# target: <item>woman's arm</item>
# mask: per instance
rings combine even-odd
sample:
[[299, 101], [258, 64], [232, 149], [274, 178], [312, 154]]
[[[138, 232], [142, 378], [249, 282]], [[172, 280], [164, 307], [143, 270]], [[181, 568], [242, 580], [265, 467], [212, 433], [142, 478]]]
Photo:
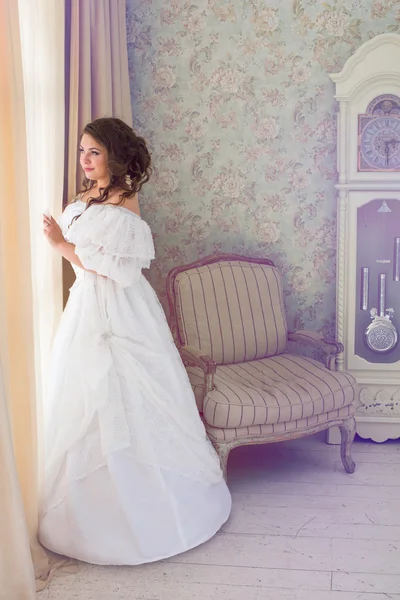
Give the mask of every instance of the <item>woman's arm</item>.
[[[68, 242], [64, 239], [64, 240], [58, 243], [54, 246], [57, 251], [68, 261], [73, 264], [87, 271], [83, 265], [78, 257], [75, 252], [75, 245]], [[90, 271], [93, 272], [95, 271]]]

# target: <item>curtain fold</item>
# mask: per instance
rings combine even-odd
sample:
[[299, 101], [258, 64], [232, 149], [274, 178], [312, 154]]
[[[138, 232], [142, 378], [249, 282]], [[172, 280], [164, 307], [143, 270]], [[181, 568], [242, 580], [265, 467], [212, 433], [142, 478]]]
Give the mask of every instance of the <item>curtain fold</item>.
[[[67, 108], [66, 121], [67, 140], [66, 149], [66, 167], [67, 175], [64, 188], [64, 203], [68, 202], [81, 187], [82, 176], [79, 165], [78, 145], [80, 133], [86, 123], [100, 117], [118, 117], [132, 126], [132, 116], [130, 92], [126, 26], [126, 0], [66, 0], [66, 63], [68, 71], [66, 75], [66, 104]], [[74, 281], [74, 274], [69, 264], [64, 261], [64, 301], [67, 300], [68, 290]]]
[[24, 514], [24, 509], [13, 449], [13, 445], [5, 389], [3, 382], [2, 370], [0, 364], [0, 470], [1, 474], [0, 491], [0, 524], [1, 536], [0, 559], [0, 597], [9, 600], [35, 600], [35, 580], [30, 550], [28, 529]]
[[50, 563], [37, 539], [39, 474], [41, 405], [45, 389], [53, 331], [62, 309], [61, 262], [46, 244], [42, 232], [42, 211], [47, 206], [56, 214], [61, 211], [62, 199], [64, 144], [64, 89], [59, 83], [59, 73], [63, 74], [64, 63], [63, 32], [64, 4], [46, 0], [0, 0], [0, 70], [3, 82], [0, 92], [0, 174], [2, 185], [0, 197], [0, 359], [4, 384], [0, 391], [1, 429], [0, 458], [1, 470], [0, 555], [1, 597], [10, 600], [22, 600], [34, 598], [36, 575], [38, 590], [43, 587], [50, 571]]
[[[18, 0], [24, 94], [26, 121], [27, 173], [29, 208], [32, 296], [35, 365], [38, 426], [38, 439], [42, 440], [42, 412], [46, 397], [46, 386], [50, 365], [52, 341], [62, 313], [62, 258], [51, 249], [42, 232], [42, 212], [48, 209], [56, 218], [61, 214], [64, 176], [65, 131], [64, 76], [64, 30], [65, 16], [64, 3], [51, 0]], [[43, 447], [40, 443], [37, 449], [39, 468], [39, 483], [41, 479], [43, 461], [42, 454]]]
[[47, 209], [56, 217], [62, 212], [65, 137], [64, 70], [64, 30], [65, 16], [64, 3], [51, 0], [18, 0], [20, 18], [22, 62], [26, 119], [27, 163], [32, 265], [32, 278], [37, 398], [45, 397], [45, 387], [50, 361], [52, 340], [62, 312], [61, 257], [51, 249], [42, 232], [42, 212]]
[[1, 428], [0, 447], [1, 480], [0, 543], [0, 560], [1, 594], [8, 600], [29, 600], [35, 596], [35, 584], [30, 549], [37, 558], [38, 570], [46, 566], [46, 561], [38, 546], [36, 538], [37, 520], [36, 406], [34, 362], [29, 211], [28, 189], [26, 174], [27, 165], [22, 64], [19, 29], [18, 5], [11, 0], [1, 0], [0, 5], [0, 71], [6, 84], [1, 86], [0, 97], [0, 174], [2, 185], [0, 197], [0, 358], [3, 379], [0, 391]]

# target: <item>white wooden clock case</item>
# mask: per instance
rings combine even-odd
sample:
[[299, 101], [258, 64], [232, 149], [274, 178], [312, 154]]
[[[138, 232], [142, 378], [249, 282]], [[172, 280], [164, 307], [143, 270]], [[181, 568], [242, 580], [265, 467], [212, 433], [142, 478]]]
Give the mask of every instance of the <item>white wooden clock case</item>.
[[[337, 166], [339, 175], [337, 187], [338, 193], [338, 241], [337, 264], [337, 339], [344, 344], [345, 350], [338, 358], [338, 369], [350, 372], [359, 383], [359, 395], [356, 414], [357, 432], [361, 437], [380, 442], [400, 437], [400, 361], [391, 364], [371, 363], [355, 354], [354, 349], [357, 269], [356, 262], [357, 209], [375, 199], [400, 199], [400, 172], [358, 172], [358, 115], [365, 113], [368, 105], [375, 98], [384, 94], [392, 94], [400, 97], [400, 36], [396, 34], [384, 34], [376, 37], [361, 46], [348, 60], [340, 73], [331, 74], [331, 78], [336, 85], [335, 97], [339, 104]], [[339, 442], [336, 430], [331, 430], [327, 440], [331, 443]]]

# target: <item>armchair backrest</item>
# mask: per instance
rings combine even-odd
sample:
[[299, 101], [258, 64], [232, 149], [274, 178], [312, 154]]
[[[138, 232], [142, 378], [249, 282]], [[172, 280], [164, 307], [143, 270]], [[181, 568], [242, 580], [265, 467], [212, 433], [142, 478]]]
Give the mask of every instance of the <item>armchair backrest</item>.
[[280, 274], [272, 262], [266, 259], [253, 259], [232, 255], [214, 255], [186, 266], [173, 269], [167, 276], [167, 289], [171, 315], [171, 325], [180, 345], [189, 345], [198, 348], [218, 364], [229, 364], [249, 361], [279, 354], [285, 351], [287, 342], [287, 327], [283, 303], [282, 282]]

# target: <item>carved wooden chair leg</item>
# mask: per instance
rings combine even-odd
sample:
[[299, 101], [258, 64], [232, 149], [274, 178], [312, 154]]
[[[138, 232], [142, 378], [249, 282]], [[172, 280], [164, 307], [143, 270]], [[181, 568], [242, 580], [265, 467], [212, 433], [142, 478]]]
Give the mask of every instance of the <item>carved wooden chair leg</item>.
[[339, 427], [341, 435], [341, 457], [343, 465], [347, 473], [353, 473], [355, 470], [355, 464], [351, 456], [351, 449], [353, 441], [355, 436], [356, 430], [356, 425], [354, 417], [353, 417], [343, 422]]
[[227, 471], [228, 457], [231, 449], [228, 444], [216, 444], [218, 443], [214, 444], [216, 451], [220, 460], [221, 469], [223, 473], [224, 480], [227, 481]]

